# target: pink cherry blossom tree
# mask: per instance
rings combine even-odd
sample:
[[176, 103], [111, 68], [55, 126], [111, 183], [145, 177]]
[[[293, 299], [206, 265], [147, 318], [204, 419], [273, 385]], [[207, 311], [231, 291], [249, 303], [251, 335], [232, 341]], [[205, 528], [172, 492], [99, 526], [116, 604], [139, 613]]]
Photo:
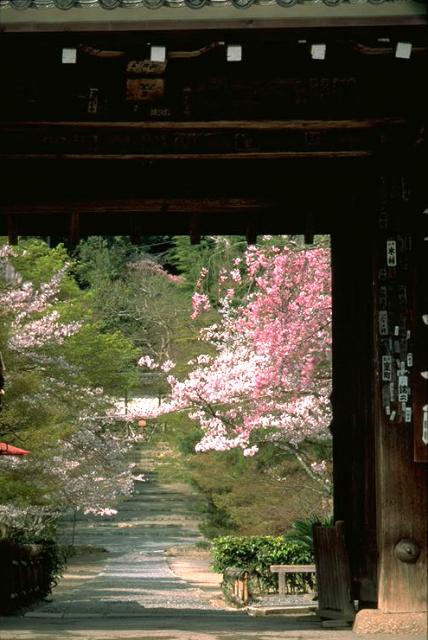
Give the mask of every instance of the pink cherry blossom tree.
[[18, 273], [14, 271], [8, 259], [13, 254], [13, 250], [6, 245], [0, 248], [0, 267], [4, 274], [3, 286], [0, 292], [0, 317], [5, 321], [10, 318], [9, 329], [9, 341], [8, 346], [14, 351], [22, 353], [32, 349], [37, 349], [51, 343], [61, 344], [68, 337], [79, 331], [82, 323], [76, 322], [62, 323], [59, 312], [54, 308], [62, 279], [67, 271], [67, 264], [53, 276], [50, 281], [41, 285], [37, 290], [31, 282], [25, 282]]
[[[179, 380], [170, 374], [171, 395], [167, 402], [151, 412], [153, 417], [171, 411], [184, 410], [200, 425], [203, 435], [196, 448], [200, 451], [216, 450], [221, 451], [239, 447], [246, 456], [254, 455], [263, 440], [272, 442], [294, 454], [311, 479], [325, 484], [325, 462], [305, 455], [305, 443], [328, 440], [330, 419], [331, 301], [330, 264], [329, 251], [323, 248], [306, 248], [291, 244], [282, 248], [273, 246], [248, 248], [243, 258], [235, 258], [233, 269], [220, 273], [218, 285], [221, 290], [218, 322], [202, 330], [200, 338], [208, 343], [216, 352], [199, 355], [192, 363], [193, 368], [185, 380]], [[210, 301], [204, 290], [204, 280], [208, 273], [203, 270], [194, 296], [193, 318], [209, 309]]]

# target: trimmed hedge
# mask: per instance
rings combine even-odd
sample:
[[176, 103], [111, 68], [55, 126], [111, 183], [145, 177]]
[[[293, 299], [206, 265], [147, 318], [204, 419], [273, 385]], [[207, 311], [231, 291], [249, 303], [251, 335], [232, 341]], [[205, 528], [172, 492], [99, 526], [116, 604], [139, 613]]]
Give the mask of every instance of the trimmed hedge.
[[[276, 591], [278, 586], [278, 576], [271, 573], [269, 567], [273, 564], [306, 564], [313, 563], [313, 555], [304, 544], [296, 540], [288, 540], [281, 536], [224, 536], [213, 540], [213, 568], [216, 572], [224, 574], [227, 568], [233, 567], [243, 570], [247, 570], [251, 576], [251, 592], [267, 593]], [[301, 593], [314, 590], [313, 577], [309, 574], [288, 574], [286, 578], [286, 589], [291, 593]]]

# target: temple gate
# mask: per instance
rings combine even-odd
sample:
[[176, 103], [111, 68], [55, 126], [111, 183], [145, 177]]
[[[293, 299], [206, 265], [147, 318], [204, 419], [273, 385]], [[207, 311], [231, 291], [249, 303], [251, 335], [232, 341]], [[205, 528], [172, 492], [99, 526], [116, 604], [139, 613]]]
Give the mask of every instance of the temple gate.
[[352, 597], [359, 602], [355, 631], [420, 631], [426, 626], [427, 592], [428, 330], [428, 195], [426, 183], [426, 100], [423, 90], [427, 71], [426, 5], [415, 0], [357, 2], [280, 0], [276, 2], [245, 0], [83, 0], [0, 0], [0, 173], [0, 233], [16, 244], [19, 236], [36, 235], [67, 238], [71, 246], [87, 235], [128, 234], [136, 243], [145, 234], [189, 234], [195, 244], [203, 234], [244, 234], [254, 243], [258, 234], [303, 233], [309, 243], [315, 233], [331, 233], [333, 268], [333, 426], [335, 518], [344, 521], [351, 567]]

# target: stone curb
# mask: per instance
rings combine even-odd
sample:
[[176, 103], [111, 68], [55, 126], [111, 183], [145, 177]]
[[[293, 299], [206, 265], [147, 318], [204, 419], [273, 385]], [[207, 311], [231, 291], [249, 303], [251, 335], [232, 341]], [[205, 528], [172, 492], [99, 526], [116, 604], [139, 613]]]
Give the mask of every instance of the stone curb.
[[48, 612], [26, 612], [23, 617], [26, 618], [34, 618], [39, 619], [43, 618], [48, 619], [59, 619], [64, 618], [64, 613]]
[[316, 614], [317, 608], [305, 605], [291, 605], [289, 606], [265, 607], [256, 607], [248, 606], [246, 609], [248, 615], [255, 616], [283, 615], [288, 615], [305, 614], [303, 615]]
[[[102, 618], [111, 619], [117, 619], [140, 618], [155, 617], [161, 615], [167, 618], [171, 616], [173, 617], [177, 615], [175, 609], [173, 614], [169, 614], [167, 610], [158, 611], [155, 609], [147, 609], [147, 612], [134, 612], [112, 613], [92, 613], [78, 612], [74, 613], [54, 612], [29, 612], [24, 614], [21, 618], [42, 619], [64, 619], [69, 620], [76, 619], [98, 619]], [[230, 614], [243, 613], [245, 611], [227, 610], [225, 611], [210, 611], [210, 615], [219, 613], [221, 618]], [[193, 617], [196, 613], [184, 610], [180, 613], [180, 617]]]

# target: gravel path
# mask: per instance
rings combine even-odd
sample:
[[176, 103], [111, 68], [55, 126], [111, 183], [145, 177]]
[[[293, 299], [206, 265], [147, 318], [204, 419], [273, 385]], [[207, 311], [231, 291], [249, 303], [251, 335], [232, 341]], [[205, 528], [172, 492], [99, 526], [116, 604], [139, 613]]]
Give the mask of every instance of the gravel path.
[[[149, 459], [143, 462], [137, 472], [145, 474], [146, 482], [137, 482], [134, 494], [119, 505], [117, 517], [101, 520], [87, 517], [77, 522], [75, 541], [76, 545], [94, 545], [109, 550], [108, 559], [98, 574], [90, 575], [75, 588], [69, 588], [74, 576], [70, 572], [54, 591], [51, 602], [43, 603], [28, 613], [28, 617], [55, 615], [135, 615], [148, 608], [153, 609], [222, 610], [222, 606], [210, 603], [203, 593], [175, 575], [169, 568], [165, 553], [169, 547], [192, 544], [200, 539], [195, 511], [195, 499], [187, 485], [159, 485], [153, 471], [146, 472], [154, 466]], [[71, 535], [71, 523], [67, 523], [62, 537], [64, 542], [69, 542]]]
[[[108, 554], [98, 554], [95, 559], [71, 564], [64, 579], [54, 591], [52, 602], [43, 603], [22, 616], [14, 616], [0, 619], [0, 640], [271, 640], [356, 640], [351, 630], [322, 629], [316, 616], [249, 616], [243, 611], [225, 611], [221, 605], [211, 604], [204, 593], [176, 576], [167, 565], [166, 552], [169, 548], [192, 543], [199, 539], [195, 509], [195, 498], [185, 485], [162, 485], [157, 482], [150, 459], [146, 458], [138, 472], [147, 472], [147, 482], [138, 484], [134, 495], [120, 504], [118, 516], [101, 521], [88, 518], [77, 522], [76, 545], [95, 545], [108, 549]], [[64, 543], [70, 543], [71, 522], [64, 529]], [[394, 636], [395, 640], [411, 640], [407, 636]], [[376, 640], [387, 640], [390, 636], [380, 635]], [[99, 557], [107, 556], [105, 561], [99, 562]], [[415, 635], [412, 640], [425, 640]]]

